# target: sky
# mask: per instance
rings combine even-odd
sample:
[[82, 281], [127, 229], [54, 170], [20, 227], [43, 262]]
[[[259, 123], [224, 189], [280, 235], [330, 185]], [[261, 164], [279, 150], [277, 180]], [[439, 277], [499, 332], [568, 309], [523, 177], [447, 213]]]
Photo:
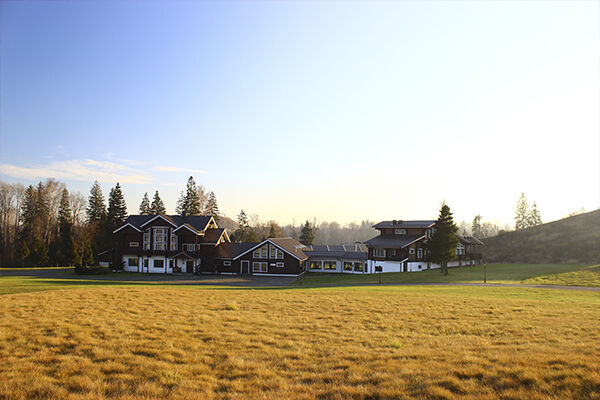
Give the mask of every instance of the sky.
[[189, 175], [217, 196], [221, 212], [234, 219], [241, 209], [267, 220], [298, 224], [307, 219], [345, 223], [364, 220], [407, 219], [436, 219], [442, 200], [450, 206], [456, 220], [471, 221], [477, 213], [487, 220], [512, 224], [516, 204], [521, 192], [539, 207], [543, 221], [556, 220], [582, 207], [589, 211], [600, 207], [600, 1], [491, 1], [363, 2], [359, 1], [221, 2], [164, 1], [1, 1], [0, 6], [0, 181], [32, 184], [52, 176], [87, 196], [93, 180], [99, 180], [105, 195], [118, 181], [123, 187], [129, 213], [136, 213], [144, 192], [159, 191], [171, 213]]

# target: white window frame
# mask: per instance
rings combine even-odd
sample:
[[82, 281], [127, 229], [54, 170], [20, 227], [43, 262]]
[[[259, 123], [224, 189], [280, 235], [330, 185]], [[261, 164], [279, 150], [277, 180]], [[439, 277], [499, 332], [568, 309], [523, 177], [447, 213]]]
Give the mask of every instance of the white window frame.
[[154, 230], [153, 235], [153, 249], [156, 250], [166, 250], [167, 248], [168, 228], [164, 227], [156, 227], [152, 229]]
[[385, 255], [386, 253], [384, 248], [374, 248], [373, 251], [373, 256], [376, 257], [385, 257]]
[[391, 257], [395, 257], [396, 255], [396, 249], [387, 249], [386, 252], [386, 256]]
[[[355, 261], [353, 270], [356, 272], [364, 272], [364, 270], [365, 266], [363, 262], [356, 262]], [[357, 268], [360, 266], [360, 269]]]
[[231, 266], [231, 261], [223, 261], [223, 266]]
[[457, 246], [455, 253], [457, 255], [464, 255], [465, 253], [465, 246], [461, 243], [460, 242]]
[[268, 259], [269, 253], [268, 245], [266, 244], [255, 250], [253, 252], [253, 258], [258, 259]]
[[[139, 265], [139, 258], [137, 257], [128, 257], [127, 262], [127, 266], [130, 267], [138, 267]], [[137, 263], [133, 264], [129, 262], [132, 260], [137, 260]]]
[[418, 248], [417, 251], [417, 258], [422, 258], [423, 256], [423, 250], [422, 248]]
[[415, 248], [409, 248], [409, 254], [414, 255], [415, 253]]
[[397, 235], [406, 235], [406, 229], [402, 228], [396, 228], [398, 229], [394, 229], [394, 234]]
[[176, 251], [178, 247], [177, 246], [178, 242], [178, 238], [176, 234], [171, 230], [170, 241], [170, 250], [172, 251]]
[[277, 268], [283, 268], [285, 266], [284, 262], [277, 262], [276, 265]]
[[[322, 261], [318, 260], [314, 260], [309, 262], [309, 270], [321, 270], [323, 269], [323, 265]], [[319, 267], [317, 268], [312, 268], [313, 263], [318, 264]]]
[[133, 241], [129, 242], [129, 247], [139, 247], [139, 242], [137, 241]]
[[[158, 269], [164, 269], [165, 267], [165, 261], [162, 259], [154, 259], [152, 263], [152, 267]], [[163, 266], [158, 267], [156, 266], [156, 262], [162, 262], [163, 264]]]
[[150, 250], [150, 235], [151, 229], [149, 228], [144, 232], [143, 237], [143, 249], [146, 250]]
[[[322, 269], [328, 271], [337, 270], [337, 262], [332, 260], [324, 260], [322, 263]], [[326, 264], [333, 264], [334, 266], [334, 268], [326, 268]]]
[[[256, 262], [256, 261], [252, 263], [252, 271], [255, 272], [264, 273], [268, 272], [268, 262]], [[263, 269], [264, 266], [264, 271]]]

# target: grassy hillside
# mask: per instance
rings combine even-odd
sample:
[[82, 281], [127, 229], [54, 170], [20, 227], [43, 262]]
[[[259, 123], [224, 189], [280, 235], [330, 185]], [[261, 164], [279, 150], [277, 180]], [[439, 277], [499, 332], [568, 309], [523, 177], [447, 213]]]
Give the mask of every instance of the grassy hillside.
[[519, 231], [503, 233], [495, 237], [485, 239], [483, 249], [485, 258], [490, 262], [527, 263], [552, 263], [575, 264], [600, 264], [600, 209], [592, 212], [582, 214]]
[[516, 288], [396, 287], [260, 290], [213, 290], [140, 286], [136, 287], [96, 287], [0, 295], [0, 398], [73, 399], [137, 398], [270, 399], [390, 399], [395, 398], [436, 399], [497, 399], [600, 398], [600, 338], [597, 322], [600, 318], [600, 297], [598, 293]]

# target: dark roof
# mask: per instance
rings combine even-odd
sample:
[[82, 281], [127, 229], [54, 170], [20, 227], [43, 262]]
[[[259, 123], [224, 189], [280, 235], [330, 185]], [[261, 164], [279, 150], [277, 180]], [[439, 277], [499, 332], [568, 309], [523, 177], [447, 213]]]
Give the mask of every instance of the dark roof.
[[216, 243], [219, 239], [225, 230], [224, 228], [210, 228], [205, 231], [205, 234], [202, 240], [203, 243]]
[[372, 227], [377, 229], [386, 228], [427, 228], [431, 226], [436, 223], [436, 220], [393, 220], [389, 221], [382, 221]]
[[309, 246], [309, 250], [303, 250], [305, 254], [311, 257], [330, 257], [346, 259], [367, 259], [367, 253], [361, 244], [355, 244], [351, 245], [317, 245]]
[[475, 237], [466, 235], [460, 235], [456, 234], [456, 235], [460, 242], [464, 245], [483, 245], [483, 242]]
[[400, 236], [396, 235], [380, 235], [365, 242], [364, 242], [367, 246], [372, 247], [400, 248], [403, 248], [419, 239], [425, 237], [422, 235], [404, 235]]
[[303, 252], [309, 248], [295, 239], [288, 237], [283, 238], [271, 238], [267, 239], [274, 243], [283, 249], [299, 258], [303, 260], [309, 257]]
[[259, 243], [233, 243], [228, 242], [219, 244], [216, 248], [215, 258], [222, 259], [232, 259], [240, 254], [245, 252], [258, 244]]
[[[204, 231], [212, 216], [192, 216], [170, 215], [160, 215], [178, 227], [184, 224], [200, 232]], [[158, 215], [129, 215], [122, 225], [130, 224], [139, 229], [144, 230], [140, 227], [157, 216]]]

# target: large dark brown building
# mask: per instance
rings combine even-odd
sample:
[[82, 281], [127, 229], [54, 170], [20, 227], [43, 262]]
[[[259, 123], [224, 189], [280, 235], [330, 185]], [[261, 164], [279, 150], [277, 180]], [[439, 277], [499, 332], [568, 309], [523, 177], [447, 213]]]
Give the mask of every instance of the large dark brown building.
[[[426, 244], [435, 230], [435, 220], [392, 220], [378, 223], [373, 227], [380, 231], [380, 235], [365, 242], [368, 249], [368, 262], [367, 269], [369, 273], [376, 272], [376, 267], [381, 267], [382, 272], [411, 272], [441, 267], [430, 262]], [[457, 235], [459, 243], [455, 252], [455, 261], [450, 261], [449, 266], [472, 265], [481, 260], [481, 253], [479, 249], [483, 243], [474, 237]]]

